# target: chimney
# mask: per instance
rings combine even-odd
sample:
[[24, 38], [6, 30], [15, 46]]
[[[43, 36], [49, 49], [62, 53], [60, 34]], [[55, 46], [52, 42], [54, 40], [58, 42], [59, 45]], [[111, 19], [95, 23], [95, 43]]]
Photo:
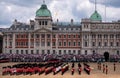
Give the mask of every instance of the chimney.
[[34, 23], [35, 25], [34, 20], [30, 20], [30, 25], [34, 25]]
[[73, 19], [71, 19], [71, 25], [73, 25]]

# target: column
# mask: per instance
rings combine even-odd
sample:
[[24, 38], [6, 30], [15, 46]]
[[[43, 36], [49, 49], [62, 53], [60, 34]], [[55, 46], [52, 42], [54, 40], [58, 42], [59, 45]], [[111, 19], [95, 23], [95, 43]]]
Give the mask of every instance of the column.
[[36, 48], [35, 50], [36, 45], [36, 41], [35, 34], [34, 32], [34, 43], [33, 54], [35, 54]]
[[3, 35], [3, 47], [2, 50], [4, 54], [5, 52], [5, 48], [6, 50], [5, 45], [6, 47], [5, 35]]
[[[58, 51], [58, 44], [59, 46], [58, 39], [58, 32], [56, 35], [56, 52], [59, 52]], [[57, 54], [58, 53], [56, 53], [56, 54]]]
[[12, 44], [12, 49], [15, 49], [16, 44], [14, 43], [16, 43], [15, 40], [15, 33], [13, 33], [13, 37], [12, 41], [13, 39]]
[[31, 33], [28, 33], [28, 51], [30, 54], [30, 50], [31, 42]]
[[9, 47], [9, 35], [7, 33], [7, 50]]
[[50, 36], [51, 40], [50, 42], [51, 48], [51, 55], [53, 53], [52, 46], [52, 32]]

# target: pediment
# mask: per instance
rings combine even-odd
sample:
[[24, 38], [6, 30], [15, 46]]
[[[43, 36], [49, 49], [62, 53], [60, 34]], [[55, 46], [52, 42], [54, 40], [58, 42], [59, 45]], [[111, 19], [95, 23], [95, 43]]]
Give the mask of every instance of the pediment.
[[51, 32], [49, 33], [53, 32], [51, 30], [44, 28], [40, 28], [42, 29], [38, 29], [33, 32], [37, 32], [40, 33], [38, 32], [43, 33], [47, 33]]

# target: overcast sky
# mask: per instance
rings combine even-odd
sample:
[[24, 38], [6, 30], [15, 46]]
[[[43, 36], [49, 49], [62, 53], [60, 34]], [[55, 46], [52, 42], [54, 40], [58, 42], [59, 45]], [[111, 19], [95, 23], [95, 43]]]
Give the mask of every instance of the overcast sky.
[[[95, 11], [94, 4], [94, 0], [45, 0], [46, 5], [47, 3], [48, 8], [51, 12], [52, 13], [53, 21], [55, 22], [58, 17], [59, 21], [67, 21], [67, 22], [71, 20], [72, 19], [77, 22], [80, 22], [82, 18], [89, 18], [94, 11]], [[14, 20], [15, 19], [16, 19], [21, 22], [25, 23], [29, 23], [29, 20], [32, 19], [34, 20], [35, 16], [35, 14], [36, 10], [40, 8], [40, 7], [43, 2], [43, 0], [0, 0], [0, 28], [9, 27], [11, 26]], [[120, 0], [97, 0], [97, 10], [102, 17], [103, 21], [105, 20], [105, 4], [107, 8], [106, 9], [107, 21], [116, 21], [120, 19]]]

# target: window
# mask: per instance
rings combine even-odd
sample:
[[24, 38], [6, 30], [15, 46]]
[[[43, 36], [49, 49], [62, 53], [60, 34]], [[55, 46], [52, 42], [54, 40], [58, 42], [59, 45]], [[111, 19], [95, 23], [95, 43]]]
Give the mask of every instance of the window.
[[44, 21], [42, 21], [42, 25], [44, 25]]
[[78, 35], [78, 38], [80, 38], [80, 35]]
[[68, 38], [71, 38], [71, 35], [68, 35]]
[[56, 54], [55, 50], [53, 50], [53, 54]]
[[78, 54], [81, 54], [81, 52], [82, 51], [78, 50]]
[[23, 54], [23, 50], [21, 50], [21, 54]]
[[41, 21], [39, 21], [39, 25], [41, 25]]
[[61, 35], [59, 35], [59, 38], [61, 38]]
[[76, 54], [76, 50], [73, 50], [73, 54]]
[[39, 50], [36, 50], [36, 54], [39, 54]]
[[26, 54], [28, 54], [28, 50], [26, 50]]
[[50, 42], [47, 42], [47, 46], [50, 46]]
[[41, 46], [45, 46], [45, 42], [41, 42]]
[[36, 41], [36, 46], [39, 46], [39, 41]]
[[76, 42], [74, 42], [74, 46], [76, 46]]
[[39, 34], [36, 34], [36, 38], [39, 38]]
[[71, 46], [71, 42], [68, 42], [68, 46]]
[[45, 35], [43, 34], [40, 35], [42, 36], [40, 37], [45, 38]]
[[73, 35], [74, 39], [76, 36], [77, 35]]
[[118, 56], [120, 54], [118, 50], [117, 53]]
[[53, 38], [56, 38], [56, 35], [53, 35]]
[[64, 50], [64, 54], [66, 54], [66, 50]]
[[66, 35], [64, 35], [64, 38], [66, 38]]
[[31, 38], [34, 38], [34, 34], [33, 35], [32, 33]]
[[87, 47], [87, 42], [85, 42], [85, 47]]
[[71, 50], [68, 50], [68, 53], [71, 54]]
[[110, 38], [114, 38], [114, 35], [112, 34], [111, 33]]
[[105, 41], [104, 46], [107, 46], [107, 42], [106, 43]]
[[12, 50], [10, 50], [10, 54], [12, 54]]
[[93, 54], [94, 56], [95, 52], [93, 49]]
[[100, 43], [99, 41], [98, 46], [101, 46], [101, 42]]
[[64, 46], [66, 46], [66, 42], [64, 42]]
[[44, 50], [42, 50], [42, 54], [45, 54]]
[[85, 38], [87, 38], [87, 35], [85, 35]]
[[59, 46], [61, 46], [61, 42], [59, 42]]
[[47, 34], [47, 38], [50, 38], [50, 34]]
[[47, 54], [50, 54], [50, 50], [47, 50]]
[[113, 46], [113, 42], [110, 42], [110, 46]]
[[85, 50], [85, 55], [87, 55], [87, 50]]
[[80, 46], [80, 42], [78, 42], [78, 46]]
[[117, 42], [116, 44], [117, 48], [119, 46], [119, 42]]
[[12, 47], [12, 43], [11, 40], [9, 44], [10, 46], [11, 47]]
[[59, 50], [59, 55], [61, 55], [61, 50]]
[[96, 36], [94, 33], [92, 36], [93, 39], [97, 37]]
[[48, 23], [49, 22], [45, 21], [45, 25], [48, 25]]
[[19, 54], [19, 50], [16, 50], [16, 54]]
[[34, 50], [31, 50], [31, 54], [34, 54], [33, 51]]
[[102, 35], [100, 34], [98, 34], [98, 38], [102, 38]]
[[95, 42], [94, 43], [93, 41], [92, 46], [95, 46]]
[[53, 46], [56, 46], [56, 44], [57, 43], [53, 42]]

